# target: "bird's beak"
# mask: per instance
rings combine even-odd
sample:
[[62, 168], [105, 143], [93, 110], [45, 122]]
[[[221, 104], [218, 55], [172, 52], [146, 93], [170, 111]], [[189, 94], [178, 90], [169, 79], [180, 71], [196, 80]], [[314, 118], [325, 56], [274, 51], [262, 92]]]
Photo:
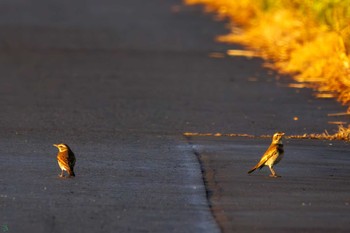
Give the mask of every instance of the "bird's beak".
[[53, 146], [58, 148], [58, 145], [57, 144], [53, 144]]

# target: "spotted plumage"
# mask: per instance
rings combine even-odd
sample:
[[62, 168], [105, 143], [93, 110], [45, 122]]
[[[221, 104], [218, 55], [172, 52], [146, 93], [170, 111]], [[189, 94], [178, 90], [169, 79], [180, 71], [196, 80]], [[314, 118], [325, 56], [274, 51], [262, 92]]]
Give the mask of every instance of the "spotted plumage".
[[73, 152], [69, 147], [68, 145], [64, 144], [54, 144], [53, 146], [57, 147], [59, 151], [57, 155], [57, 158], [58, 164], [61, 170], [62, 170], [60, 175], [58, 176], [63, 177], [64, 177], [64, 171], [66, 171], [68, 173], [69, 177], [74, 177], [75, 175], [74, 171], [74, 167], [76, 160], [75, 156]]
[[257, 169], [261, 169], [264, 166], [268, 166], [271, 172], [271, 177], [279, 177], [276, 173], [273, 168], [273, 166], [280, 162], [280, 161], [283, 157], [284, 152], [282, 140], [284, 133], [280, 132], [278, 132], [273, 135], [271, 144], [258, 163], [252, 169], [247, 172], [251, 173]]

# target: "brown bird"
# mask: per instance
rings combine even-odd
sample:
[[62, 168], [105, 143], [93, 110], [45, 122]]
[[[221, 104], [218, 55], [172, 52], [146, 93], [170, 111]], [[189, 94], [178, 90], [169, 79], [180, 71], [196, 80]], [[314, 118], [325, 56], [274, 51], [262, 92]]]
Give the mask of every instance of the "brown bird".
[[260, 169], [264, 166], [268, 166], [272, 174], [271, 173], [270, 177], [281, 177], [276, 174], [276, 173], [273, 168], [273, 166], [279, 162], [283, 157], [284, 152], [283, 147], [282, 138], [285, 133], [280, 132], [276, 132], [273, 136], [271, 145], [269, 147], [262, 157], [258, 164], [250, 170], [248, 172], [249, 174], [259, 168]]
[[60, 175], [58, 176], [63, 177], [64, 177], [64, 171], [66, 171], [69, 175], [69, 177], [74, 177], [75, 175], [74, 171], [74, 167], [76, 160], [75, 156], [73, 152], [69, 147], [68, 145], [64, 144], [60, 143], [62, 144], [53, 144], [53, 146], [57, 147], [59, 151], [57, 155], [57, 158], [58, 164], [62, 171]]

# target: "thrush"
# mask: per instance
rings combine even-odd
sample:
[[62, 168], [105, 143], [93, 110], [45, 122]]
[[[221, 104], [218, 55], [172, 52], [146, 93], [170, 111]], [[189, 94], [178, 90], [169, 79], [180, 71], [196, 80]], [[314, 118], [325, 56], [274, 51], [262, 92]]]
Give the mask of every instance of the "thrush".
[[276, 132], [273, 136], [272, 139], [272, 143], [264, 154], [261, 159], [252, 169], [248, 171], [249, 174], [256, 170], [256, 169], [260, 169], [264, 166], [268, 166], [271, 172], [270, 178], [271, 177], [281, 177], [276, 174], [276, 173], [273, 168], [273, 166], [280, 162], [280, 161], [283, 157], [284, 152], [282, 140], [284, 133], [280, 132]]
[[68, 173], [69, 177], [75, 176], [74, 169], [74, 167], [76, 160], [75, 156], [73, 152], [69, 147], [68, 145], [64, 144], [53, 144], [53, 146], [57, 147], [59, 151], [57, 155], [57, 158], [58, 164], [61, 170], [62, 170], [60, 175], [58, 176], [63, 177], [64, 177], [64, 171], [66, 171]]

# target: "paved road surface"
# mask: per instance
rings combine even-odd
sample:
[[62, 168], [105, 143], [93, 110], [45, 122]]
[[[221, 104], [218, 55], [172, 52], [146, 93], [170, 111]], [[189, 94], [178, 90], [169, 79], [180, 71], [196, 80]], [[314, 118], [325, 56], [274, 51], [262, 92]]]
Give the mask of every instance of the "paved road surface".
[[350, 228], [349, 218], [350, 214], [349, 178], [350, 170], [349, 147], [348, 143], [342, 142], [317, 141], [288, 139], [284, 140], [286, 154], [284, 158], [275, 168], [275, 172], [283, 177], [274, 179], [269, 177], [270, 172], [267, 167], [248, 175], [247, 171], [257, 163], [261, 155], [270, 143], [270, 139], [228, 138], [192, 138], [191, 142], [196, 153], [200, 158], [203, 165], [213, 212], [224, 232], [348, 232]]
[[[286, 79], [276, 80], [276, 74], [262, 69], [260, 59], [232, 58], [215, 59], [208, 56], [211, 52], [224, 52], [230, 46], [213, 43], [214, 35], [225, 33], [224, 24], [212, 21], [210, 16], [203, 15], [199, 8], [180, 7], [181, 1], [144, 1], [140, 0], [108, 1], [37, 1], [3, 0], [0, 4], [0, 103], [1, 109], [0, 120], [0, 226], [12, 232], [219, 232], [220, 228], [209, 209], [199, 163], [191, 145], [182, 135], [183, 132], [227, 132], [265, 134], [280, 129], [293, 133], [323, 131], [328, 120], [325, 113], [342, 110], [332, 101], [315, 101], [307, 90], [296, 91], [285, 87]], [[63, 180], [58, 178], [59, 170], [55, 160], [56, 150], [51, 144], [61, 142], [68, 143], [77, 155], [76, 178]], [[221, 143], [207, 142], [215, 148], [221, 148]], [[301, 119], [295, 122], [292, 116], [297, 116]], [[233, 202], [237, 197], [229, 196]], [[256, 141], [258, 145], [267, 143]]]

